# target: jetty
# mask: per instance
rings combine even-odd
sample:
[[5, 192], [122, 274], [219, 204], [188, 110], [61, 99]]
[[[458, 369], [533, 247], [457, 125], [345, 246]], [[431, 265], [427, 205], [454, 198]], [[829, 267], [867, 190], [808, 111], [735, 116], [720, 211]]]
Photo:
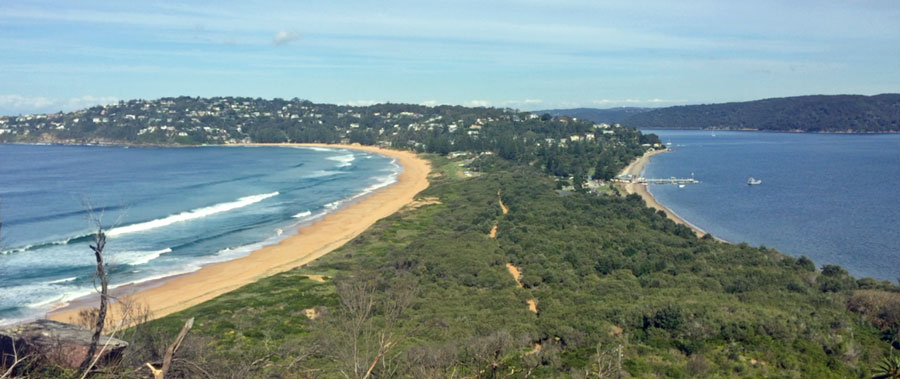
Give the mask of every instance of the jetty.
[[621, 175], [613, 180], [615, 181], [625, 183], [648, 184], [696, 184], [701, 182], [693, 177], [688, 178], [678, 178], [674, 177], [666, 178], [656, 178], [634, 177], [630, 175]]

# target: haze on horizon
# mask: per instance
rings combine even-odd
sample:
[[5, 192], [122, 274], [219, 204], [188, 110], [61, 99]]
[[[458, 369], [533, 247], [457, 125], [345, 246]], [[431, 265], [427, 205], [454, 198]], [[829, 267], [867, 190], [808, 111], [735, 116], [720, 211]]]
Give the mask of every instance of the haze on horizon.
[[509, 107], [527, 110], [567, 107], [661, 106], [746, 100], [793, 95], [854, 93], [867, 95], [900, 90], [897, 64], [900, 60], [900, 3], [893, 1], [781, 1], [727, 2], [712, 0], [677, 2], [656, 0], [633, 3], [583, 0], [459, 1], [438, 4], [416, 1], [290, 3], [279, 1], [257, 2], [195, 2], [161, 1], [150, 4], [125, 2], [8, 0], [0, 3], [0, 114], [11, 115], [72, 110], [119, 100], [173, 96], [207, 96], [298, 97], [318, 102], [361, 105], [383, 102]]

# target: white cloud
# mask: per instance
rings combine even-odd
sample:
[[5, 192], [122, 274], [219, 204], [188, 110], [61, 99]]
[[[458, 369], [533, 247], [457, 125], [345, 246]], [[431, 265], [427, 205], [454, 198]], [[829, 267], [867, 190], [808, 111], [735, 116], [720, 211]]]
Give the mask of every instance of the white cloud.
[[437, 100], [426, 100], [421, 102], [421, 105], [425, 106], [432, 107], [436, 106], [440, 104]]
[[476, 107], [489, 107], [491, 104], [491, 102], [487, 100], [471, 100], [467, 103], [469, 106]]
[[55, 102], [45, 97], [25, 97], [20, 95], [16, 95], [0, 95], [0, 108], [6, 109], [37, 108], [43, 108], [51, 105]]
[[85, 108], [93, 106], [113, 103], [119, 100], [114, 97], [99, 97], [87, 95], [79, 97], [67, 98], [51, 98], [40, 96], [31, 97], [14, 94], [9, 94], [5, 95], [0, 95], [0, 114], [8, 114], [43, 113], [61, 111], [71, 111]]
[[300, 38], [300, 34], [295, 31], [291, 31], [283, 30], [278, 32], [275, 36], [273, 40], [273, 44], [278, 45], [284, 45], [297, 40]]
[[345, 105], [352, 106], [369, 106], [381, 103], [383, 103], [383, 101], [373, 100], [357, 100], [353, 101], [349, 101], [345, 103]]

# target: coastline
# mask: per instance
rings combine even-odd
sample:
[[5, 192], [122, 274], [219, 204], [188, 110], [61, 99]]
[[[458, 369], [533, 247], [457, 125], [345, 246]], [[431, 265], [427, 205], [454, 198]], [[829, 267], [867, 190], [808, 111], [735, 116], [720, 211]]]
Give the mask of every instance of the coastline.
[[[686, 221], [668, 208], [659, 203], [652, 195], [645, 184], [633, 183], [622, 183], [621, 186], [628, 194], [638, 194], [645, 202], [648, 206], [664, 212], [668, 217], [678, 224], [684, 225], [692, 229], [697, 236], [701, 238], [707, 234], [705, 231]], [[620, 172], [620, 175], [628, 174], [638, 178], [653, 156], [671, 151], [669, 148], [665, 150], [656, 150], [648, 152], [633, 161]]]
[[[429, 162], [417, 157], [414, 152], [386, 149], [373, 146], [305, 143], [301, 144], [283, 143], [279, 144], [247, 144], [239, 146], [259, 146], [312, 147], [359, 150], [383, 155], [394, 159], [403, 169], [396, 182], [354, 202], [308, 225], [299, 228], [295, 234], [275, 244], [262, 247], [241, 258], [205, 266], [191, 273], [171, 276], [154, 282], [123, 286], [137, 291], [111, 306], [108, 320], [118, 320], [121, 316], [121, 302], [145, 305], [150, 311], [150, 319], [159, 318], [190, 307], [263, 278], [307, 264], [340, 247], [366, 230], [377, 221], [394, 213], [413, 200], [416, 195], [430, 185], [426, 177], [430, 171]], [[80, 311], [94, 306], [86, 297], [74, 301], [65, 307], [52, 311], [46, 318], [63, 322], [75, 322]]]

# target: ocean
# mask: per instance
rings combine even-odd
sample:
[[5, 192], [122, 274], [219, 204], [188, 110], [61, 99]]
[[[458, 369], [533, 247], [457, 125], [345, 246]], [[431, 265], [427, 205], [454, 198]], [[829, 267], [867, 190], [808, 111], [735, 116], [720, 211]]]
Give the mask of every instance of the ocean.
[[42, 316], [52, 308], [94, 292], [95, 261], [90, 246], [99, 221], [107, 234], [105, 254], [111, 286], [144, 282], [194, 271], [205, 265], [235, 259], [295, 233], [296, 229], [395, 181], [401, 169], [391, 158], [365, 152], [325, 148], [273, 147], [198, 147], [194, 148], [0, 145], [0, 217], [3, 223], [0, 243], [0, 325]]
[[[724, 240], [773, 247], [789, 255], [810, 257], [817, 265], [836, 264], [845, 267], [855, 276], [894, 281], [900, 276], [900, 140], [900, 134], [808, 134], [724, 131], [644, 130], [659, 135], [675, 151], [654, 156], [644, 170], [644, 177], [688, 177], [693, 173], [701, 182], [680, 188], [674, 185], [650, 185], [649, 190], [657, 200], [690, 223]], [[758, 185], [747, 185], [750, 176], [763, 181]]]

